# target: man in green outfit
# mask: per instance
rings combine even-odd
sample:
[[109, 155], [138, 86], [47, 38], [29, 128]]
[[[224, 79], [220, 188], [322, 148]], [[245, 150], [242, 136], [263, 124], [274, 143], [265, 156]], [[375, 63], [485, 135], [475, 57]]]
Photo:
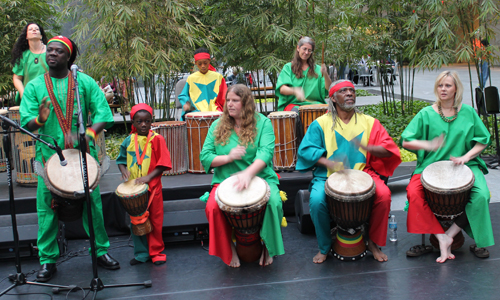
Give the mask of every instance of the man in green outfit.
[[[50, 70], [44, 76], [40, 76], [29, 82], [26, 86], [20, 108], [21, 120], [21, 126], [31, 131], [37, 130], [41, 134], [46, 134], [54, 137], [59, 145], [67, 149], [78, 148], [78, 144], [75, 138], [75, 134], [77, 118], [74, 91], [74, 81], [69, 68], [76, 58], [77, 48], [76, 44], [66, 37], [56, 36], [47, 42], [46, 60]], [[58, 214], [51, 208], [52, 196], [41, 177], [39, 178], [37, 191], [38, 235], [38, 245], [41, 267], [37, 275], [37, 281], [45, 282], [51, 279], [53, 275], [57, 270], [56, 263], [60, 255], [57, 242], [58, 222]], [[113, 117], [102, 92], [93, 79], [86, 74], [78, 73], [77, 77], [81, 104], [83, 109], [83, 120], [87, 120], [90, 112], [93, 125], [87, 129], [87, 138], [90, 148], [90, 154], [97, 159], [97, 153], [94, 143], [95, 135], [113, 124]], [[99, 186], [91, 193], [92, 213], [92, 220], [95, 234], [97, 259], [98, 265], [107, 269], [115, 270], [120, 268], [119, 263], [106, 253], [109, 246], [109, 240], [105, 231]], [[37, 143], [36, 160], [43, 164], [56, 152], [45, 145]], [[88, 223], [86, 210], [84, 205], [83, 226], [88, 234]], [[42, 136], [50, 144], [52, 139]]]

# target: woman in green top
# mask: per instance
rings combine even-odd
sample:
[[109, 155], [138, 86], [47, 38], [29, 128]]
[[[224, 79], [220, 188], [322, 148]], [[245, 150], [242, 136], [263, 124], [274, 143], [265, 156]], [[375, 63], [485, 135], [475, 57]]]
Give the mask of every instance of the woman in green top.
[[[489, 133], [474, 109], [470, 106], [462, 103], [463, 86], [456, 71], [444, 71], [437, 77], [434, 89], [437, 99], [436, 103], [421, 110], [410, 123], [402, 134], [402, 143], [403, 147], [417, 154], [417, 166], [407, 188], [407, 195], [409, 203], [407, 223], [408, 232], [419, 234], [435, 234], [439, 242], [441, 255], [435, 261], [442, 263], [455, 257], [451, 252], [451, 246], [455, 235], [463, 229], [474, 239], [477, 245], [472, 245], [470, 249], [476, 256], [484, 258], [489, 256], [488, 250], [481, 248], [494, 245], [489, 209], [490, 193], [484, 175], [488, 173], [485, 162], [478, 156], [491, 142]], [[475, 177], [475, 181], [470, 193], [470, 199], [466, 205], [464, 213], [456, 218], [450, 228], [444, 231], [425, 200], [424, 192], [420, 179], [422, 171], [430, 164], [444, 160], [450, 160], [459, 165], [465, 164], [471, 169]], [[432, 251], [432, 249], [414, 245], [407, 253], [408, 256], [415, 256]]]
[[249, 88], [238, 83], [228, 88], [223, 114], [219, 119], [212, 124], [207, 135], [200, 157], [205, 170], [209, 172], [210, 168], [215, 168], [212, 183], [213, 187], [206, 206], [206, 212], [210, 227], [209, 236], [210, 241], [209, 254], [220, 257], [226, 264], [232, 267], [240, 267], [240, 261], [232, 241], [232, 229], [215, 201], [215, 192], [218, 185], [227, 178], [236, 174], [238, 178], [237, 189], [241, 190], [247, 188], [253, 177], [258, 176], [265, 180], [269, 184], [271, 193], [265, 213], [260, 235], [264, 243], [263, 251], [260, 260], [260, 265], [264, 266], [273, 263], [273, 256], [285, 254], [280, 227], [283, 216], [282, 203], [277, 185], [279, 181], [272, 164], [275, 139], [273, 127], [269, 119], [263, 115], [255, 112], [255, 103]]
[[19, 105], [27, 83], [39, 75], [48, 72], [48, 66], [46, 62], [45, 57], [47, 38], [43, 29], [41, 26], [35, 23], [29, 23], [23, 28], [22, 32], [13, 48], [11, 64], [13, 65], [13, 81], [15, 88], [19, 91], [16, 95], [16, 104]]
[[326, 64], [320, 66], [315, 64], [313, 54], [315, 47], [315, 43], [313, 39], [309, 37], [302, 37], [299, 41], [292, 61], [284, 66], [278, 78], [276, 88], [276, 94], [279, 98], [278, 107], [278, 111], [298, 111], [298, 106], [310, 104], [326, 104], [325, 99], [327, 95], [327, 90], [331, 83], [331, 79], [328, 75]]

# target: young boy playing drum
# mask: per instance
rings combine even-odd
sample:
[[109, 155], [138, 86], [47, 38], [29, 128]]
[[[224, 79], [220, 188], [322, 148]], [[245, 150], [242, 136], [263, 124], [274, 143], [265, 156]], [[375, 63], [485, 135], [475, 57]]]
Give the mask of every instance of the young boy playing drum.
[[199, 70], [188, 77], [183, 90], [178, 97], [180, 102], [183, 106], [182, 111], [181, 120], [184, 120], [184, 114], [194, 111], [223, 111], [227, 86], [224, 78], [221, 74], [217, 73], [215, 68], [210, 63], [210, 55], [207, 49], [203, 48], [200, 48], [196, 50], [194, 55], [195, 63]]
[[145, 218], [149, 213], [149, 219], [152, 225], [152, 231], [144, 236], [136, 236], [132, 231], [132, 238], [134, 242], [134, 257], [130, 262], [131, 265], [147, 262], [150, 258], [155, 265], [160, 265], [166, 263], [166, 255], [161, 253], [164, 249], [164, 245], [162, 235], [163, 215], [164, 217], [161, 176], [164, 171], [172, 168], [169, 150], [167, 149], [165, 139], [160, 135], [152, 131], [151, 127], [153, 111], [149, 105], [142, 103], [134, 106], [131, 111], [132, 125], [132, 133], [125, 139], [120, 148], [120, 153], [116, 161], [122, 175], [122, 179], [127, 180], [135, 179], [137, 184], [149, 184], [149, 207], [144, 216]]

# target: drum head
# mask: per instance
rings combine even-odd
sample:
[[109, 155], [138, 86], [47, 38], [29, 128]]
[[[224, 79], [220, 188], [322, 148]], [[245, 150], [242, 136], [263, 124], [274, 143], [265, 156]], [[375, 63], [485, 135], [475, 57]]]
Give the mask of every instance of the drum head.
[[456, 165], [451, 161], [440, 161], [431, 164], [426, 167], [422, 173], [421, 178], [422, 185], [426, 188], [435, 191], [459, 191], [468, 189], [474, 184], [474, 176], [470, 168], [465, 165]]
[[299, 107], [299, 111], [302, 110], [327, 110], [328, 108], [328, 104], [313, 104], [309, 105], [303, 105]]
[[349, 169], [343, 169], [345, 170], [338, 171], [330, 175], [326, 183], [328, 187], [325, 191], [328, 191], [334, 194], [348, 196], [362, 195], [369, 194], [373, 188], [374, 184], [373, 180], [370, 175], [364, 172], [359, 170]]
[[268, 118], [272, 119], [275, 118], [293, 118], [298, 116], [299, 115], [295, 112], [289, 111], [280, 111], [278, 112], [271, 112], [268, 116]]
[[205, 112], [194, 112], [188, 113], [184, 116], [187, 118], [216, 118], [221, 116], [222, 114], [222, 112], [216, 111], [209, 111]]
[[[62, 151], [64, 156], [68, 163], [66, 166], [61, 166], [59, 158], [57, 154], [52, 155], [46, 163], [46, 169], [47, 177], [53, 187], [63, 193], [70, 194], [76, 191], [80, 191], [84, 190], [83, 183], [80, 161], [80, 151], [76, 149], [67, 149]], [[87, 152], [87, 161], [88, 167], [87, 167], [89, 186], [92, 188], [98, 180], [99, 172], [100, 172], [97, 161], [89, 154]]]
[[135, 179], [133, 179], [122, 183], [117, 187], [116, 192], [117, 194], [126, 195], [134, 195], [142, 193], [145, 189], [149, 189], [147, 184], [136, 184]]
[[152, 129], [155, 127], [177, 127], [185, 125], [187, 123], [184, 121], [165, 121], [163, 122], [156, 122], [151, 124]]
[[237, 191], [234, 185], [236, 181], [236, 176], [233, 175], [222, 182], [218, 187], [216, 192], [218, 197], [219, 201], [228, 206], [235, 207], [241, 207], [250, 206], [262, 200], [265, 196], [267, 191], [266, 182], [262, 178], [255, 176], [250, 183], [249, 187], [246, 189], [241, 191]]

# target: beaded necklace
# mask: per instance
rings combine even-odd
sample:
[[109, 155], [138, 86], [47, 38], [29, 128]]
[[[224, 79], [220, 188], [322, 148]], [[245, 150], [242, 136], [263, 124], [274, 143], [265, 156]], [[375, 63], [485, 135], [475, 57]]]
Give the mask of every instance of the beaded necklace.
[[454, 107], [454, 111], [455, 111], [454, 115], [452, 119], [449, 119], [443, 114], [441, 106], [438, 106], [439, 115], [440, 115], [444, 122], [450, 123], [456, 119], [458, 114], [458, 108], [456, 107]]

